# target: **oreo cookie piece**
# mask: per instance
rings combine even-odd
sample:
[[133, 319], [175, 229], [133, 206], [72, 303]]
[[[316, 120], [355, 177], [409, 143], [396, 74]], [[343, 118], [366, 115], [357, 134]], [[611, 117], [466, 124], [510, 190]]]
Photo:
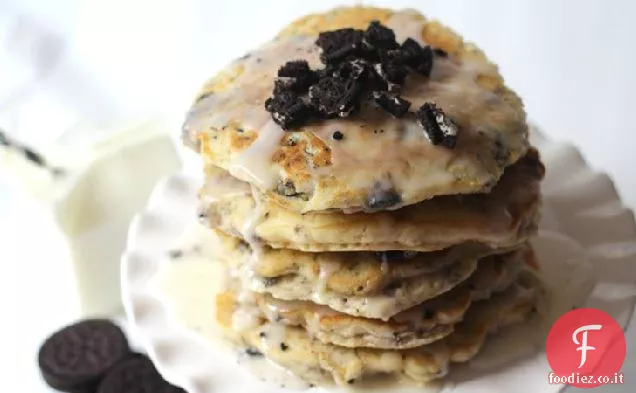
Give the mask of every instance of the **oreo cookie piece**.
[[102, 379], [113, 366], [131, 354], [128, 342], [122, 330], [116, 325], [108, 320], [94, 319], [80, 322], [66, 327], [55, 333], [47, 339], [39, 350], [38, 363], [42, 376], [48, 385], [57, 390], [74, 393], [93, 393]]
[[340, 63], [336, 66], [330, 66], [325, 69], [325, 76], [338, 77], [349, 80], [365, 80], [371, 70], [371, 67], [369, 63], [362, 59], [355, 59]]
[[332, 31], [321, 32], [315, 44], [322, 49], [321, 60], [326, 64], [331, 64], [339, 62], [351, 56], [358, 57], [362, 54], [363, 48], [363, 31], [350, 28], [345, 28]]
[[316, 81], [317, 77], [314, 71], [310, 69], [308, 62], [304, 60], [296, 60], [285, 63], [278, 71], [278, 78], [276, 82], [275, 89], [279, 89], [284, 86], [284, 89], [293, 90], [297, 92], [306, 92], [310, 85]]
[[382, 53], [382, 61], [389, 61], [394, 63], [398, 65], [407, 65], [411, 57], [408, 52], [400, 48], [396, 49], [385, 51], [387, 52]]
[[429, 78], [432, 69], [434, 54], [432, 48], [429, 46], [422, 47], [418, 42], [410, 38], [409, 38], [402, 43], [401, 49], [407, 54], [408, 58], [406, 62], [409, 66], [419, 73]]
[[393, 116], [397, 118], [401, 117], [408, 112], [411, 105], [411, 102], [389, 93], [380, 91], [375, 91], [377, 92], [373, 92], [373, 98], [376, 105], [384, 110]]
[[184, 389], [175, 386], [164, 380], [158, 372], [150, 360], [145, 356], [136, 356], [120, 363], [112, 369], [100, 385], [96, 393], [186, 393]]
[[311, 110], [304, 102], [300, 96], [289, 90], [275, 90], [274, 96], [269, 98], [265, 101], [265, 109], [272, 114], [272, 119], [285, 130], [300, 124], [309, 118], [311, 114]]
[[374, 65], [374, 69], [377, 75], [381, 77], [388, 85], [388, 90], [390, 91], [394, 90], [393, 85], [402, 85], [408, 73], [408, 71], [406, 67], [391, 61], [384, 61]]
[[457, 138], [458, 127], [444, 112], [433, 103], [426, 103], [418, 109], [416, 115], [417, 121], [424, 130], [425, 135], [433, 145], [440, 145], [451, 149], [455, 147]]
[[347, 117], [354, 113], [359, 107], [359, 98], [361, 87], [359, 83], [355, 80], [336, 77], [324, 77], [316, 84], [310, 87], [309, 92], [310, 101], [314, 110], [322, 117], [327, 119], [339, 117]]
[[396, 42], [396, 38], [393, 30], [381, 24], [379, 21], [376, 20], [371, 22], [364, 34], [364, 42], [369, 45], [381, 51], [398, 48], [399, 44]]

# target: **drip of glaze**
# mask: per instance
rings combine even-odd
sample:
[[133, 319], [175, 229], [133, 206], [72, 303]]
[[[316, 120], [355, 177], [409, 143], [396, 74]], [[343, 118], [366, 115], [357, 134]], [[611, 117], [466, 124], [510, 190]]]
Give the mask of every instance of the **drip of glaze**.
[[281, 127], [271, 119], [258, 133], [256, 140], [244, 151], [229, 164], [229, 173], [240, 179], [256, 185], [261, 189], [265, 190], [274, 188], [279, 177], [274, 166], [271, 161], [276, 150], [279, 146], [285, 132]]
[[285, 325], [278, 323], [268, 323], [263, 326], [262, 331], [265, 333], [262, 338], [263, 341], [267, 348], [271, 350], [280, 347], [285, 344], [286, 334], [286, 329]]
[[317, 285], [317, 289], [314, 294], [314, 297], [319, 300], [320, 303], [324, 303], [324, 301], [320, 301], [323, 297], [326, 291], [329, 278], [336, 272], [341, 269], [341, 264], [336, 262], [320, 261], [320, 268], [319, 277]]

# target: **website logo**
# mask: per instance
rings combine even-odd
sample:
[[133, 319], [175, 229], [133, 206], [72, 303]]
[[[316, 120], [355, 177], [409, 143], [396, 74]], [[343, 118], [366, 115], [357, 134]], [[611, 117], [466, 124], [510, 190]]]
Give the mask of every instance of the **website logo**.
[[574, 309], [560, 317], [553, 326], [548, 336], [546, 344], [546, 352], [549, 364], [553, 371], [549, 377], [549, 383], [566, 383], [575, 387], [588, 388], [594, 387], [609, 383], [622, 383], [623, 376], [618, 374], [625, 360], [626, 346], [625, 338], [622, 328], [610, 315], [600, 310], [588, 308]]

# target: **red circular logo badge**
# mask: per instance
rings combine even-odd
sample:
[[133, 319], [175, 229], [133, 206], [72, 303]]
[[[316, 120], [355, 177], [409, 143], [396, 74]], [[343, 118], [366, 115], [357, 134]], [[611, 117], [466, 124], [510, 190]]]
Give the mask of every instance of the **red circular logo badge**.
[[548, 362], [553, 371], [549, 376], [550, 383], [561, 383], [581, 388], [592, 388], [608, 383], [622, 383], [622, 377], [618, 374], [624, 362], [626, 354], [626, 343], [623, 331], [617, 322], [608, 314], [600, 310], [589, 308], [583, 308], [570, 311], [559, 318], [552, 327], [547, 338], [546, 351]]

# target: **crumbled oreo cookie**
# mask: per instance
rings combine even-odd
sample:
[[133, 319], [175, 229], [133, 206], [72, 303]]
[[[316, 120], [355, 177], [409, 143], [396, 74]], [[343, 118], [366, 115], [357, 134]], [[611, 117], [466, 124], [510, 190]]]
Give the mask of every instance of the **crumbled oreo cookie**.
[[451, 149], [455, 147], [457, 138], [458, 127], [442, 110], [432, 103], [426, 103], [418, 109], [416, 115], [417, 121], [424, 130], [426, 136], [433, 145], [440, 145]]
[[298, 94], [288, 90], [279, 91], [279, 92], [265, 101], [265, 107], [272, 115], [273, 120], [284, 129], [288, 129], [296, 125], [299, 125], [310, 117], [311, 111]]
[[320, 33], [316, 43], [322, 50], [321, 59], [325, 64], [335, 63], [346, 59], [349, 57], [359, 57], [362, 52], [364, 31], [350, 28], [336, 30], [324, 32]]
[[326, 68], [328, 75], [326, 76], [338, 77], [343, 78], [348, 80], [363, 81], [365, 80], [371, 71], [371, 67], [369, 63], [362, 59], [356, 59], [343, 62], [336, 66], [328, 67]]
[[389, 61], [395, 64], [404, 66], [407, 65], [410, 59], [410, 54], [406, 51], [400, 48], [397, 49], [389, 50], [385, 52], [382, 52], [382, 59], [381, 60], [385, 61]]
[[379, 50], [388, 50], [398, 48], [399, 44], [396, 42], [396, 38], [394, 32], [376, 20], [371, 22], [367, 29], [364, 33], [363, 37], [366, 44]]
[[274, 88], [273, 92], [275, 96], [288, 91], [294, 92], [296, 85], [296, 79], [287, 77], [278, 77], [274, 82]]
[[304, 77], [313, 73], [309, 66], [308, 62], [304, 60], [292, 60], [294, 61], [289, 61], [279, 68], [277, 75], [280, 77]]
[[375, 63], [374, 68], [375, 72], [390, 85], [391, 84], [398, 85], [402, 85], [408, 73], [406, 67], [390, 61], [385, 61], [380, 63]]
[[432, 69], [434, 56], [432, 48], [429, 46], [422, 47], [418, 42], [410, 38], [408, 38], [402, 45], [402, 49], [406, 54], [407, 59], [406, 62], [413, 70], [429, 78]]
[[375, 104], [390, 114], [394, 117], [399, 118], [403, 116], [407, 113], [412, 103], [404, 99], [386, 92], [377, 91], [372, 94]]
[[[299, 126], [312, 118], [324, 119], [345, 118], [355, 114], [364, 100], [373, 100], [375, 104], [396, 118], [404, 116], [410, 109], [411, 103], [397, 95], [411, 70], [429, 78], [435, 56], [446, 56], [445, 52], [426, 46], [422, 47], [417, 41], [409, 38], [400, 45], [396, 40], [395, 33], [378, 21], [372, 21], [366, 30], [348, 28], [320, 33], [315, 43], [321, 50], [321, 59], [325, 67], [319, 70], [312, 70], [306, 60], [296, 60], [285, 63], [279, 70], [274, 85], [273, 96], [265, 101], [265, 108], [271, 113], [274, 120], [286, 130]], [[417, 118], [431, 143], [451, 148], [455, 145], [457, 126], [432, 104], [426, 104], [417, 111]], [[368, 205], [371, 209], [400, 203], [400, 195], [388, 193], [369, 197]], [[341, 140], [344, 135], [340, 131], [334, 135], [334, 140]]]
[[317, 79], [317, 77], [314, 71], [310, 69], [309, 64], [304, 60], [296, 60], [285, 63], [278, 71], [278, 77], [275, 88], [286, 90], [292, 90], [296, 92], [306, 92], [310, 85], [314, 83]]
[[312, 108], [324, 118], [348, 117], [358, 109], [359, 105], [360, 84], [355, 80], [336, 77], [325, 77], [316, 84], [311, 86], [309, 90], [309, 97]]
[[38, 354], [38, 364], [43, 378], [48, 385], [55, 389], [67, 392], [78, 393], [93, 393], [103, 378], [118, 362], [131, 355], [131, 351], [124, 333], [118, 326], [107, 320], [99, 319], [93, 319], [80, 322], [66, 327], [55, 333], [46, 340], [41, 347]]

